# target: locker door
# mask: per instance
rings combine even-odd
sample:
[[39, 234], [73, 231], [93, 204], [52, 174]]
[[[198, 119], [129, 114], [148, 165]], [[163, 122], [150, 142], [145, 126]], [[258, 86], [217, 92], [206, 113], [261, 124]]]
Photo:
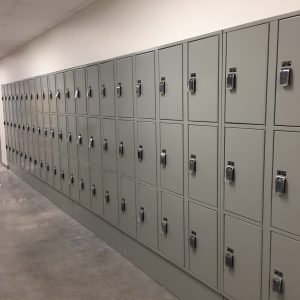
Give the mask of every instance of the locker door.
[[20, 93], [19, 97], [20, 101], [20, 109], [21, 111], [25, 111], [25, 103], [24, 88], [24, 82], [22, 81], [19, 82]]
[[78, 134], [77, 135], [78, 155], [78, 160], [88, 163], [88, 121], [87, 117], [77, 117], [77, 130]]
[[70, 157], [69, 162], [69, 186], [70, 198], [73, 200], [78, 202], [79, 200], [79, 189], [78, 170], [78, 163], [77, 159], [71, 159]]
[[100, 80], [100, 95], [101, 103], [102, 115], [105, 116], [115, 116], [115, 109], [114, 88], [114, 71], [113, 69], [114, 65], [112, 60], [111, 62], [107, 62], [102, 64], [100, 64], [99, 74]]
[[60, 74], [56, 74], [56, 87], [55, 96], [57, 103], [57, 109], [59, 114], [65, 114], [66, 110], [65, 91], [64, 77], [64, 73], [58, 73]]
[[[299, 274], [300, 262], [299, 258], [300, 248], [300, 243], [287, 237], [285, 237], [275, 233], [272, 233], [271, 252], [271, 258], [270, 281], [270, 300], [282, 300], [297, 299], [299, 296]], [[273, 282], [277, 279], [282, 280], [282, 290], [281, 292], [273, 288]]]
[[98, 83], [99, 85], [98, 70], [98, 65], [93, 65], [86, 68], [87, 91], [86, 94], [88, 102], [88, 107], [89, 115], [100, 115], [100, 107], [99, 90]]
[[55, 84], [55, 74], [52, 74], [48, 76], [48, 96], [49, 102], [50, 112], [55, 113], [57, 113], [57, 104]]
[[41, 79], [41, 86], [42, 90], [41, 94], [42, 102], [43, 112], [45, 113], [49, 113], [50, 109], [49, 104], [49, 96], [48, 85], [48, 81], [47, 76], [43, 76]]
[[80, 203], [84, 206], [88, 208], [91, 208], [90, 197], [90, 188], [89, 169], [89, 165], [85, 163], [81, 162], [79, 162], [79, 189]]
[[[299, 159], [300, 143], [300, 133], [296, 132], [287, 132], [275, 131], [274, 148], [273, 179], [272, 212], [272, 224], [273, 226], [297, 235], [300, 235], [300, 210], [299, 195], [300, 191], [299, 182], [299, 173], [300, 163]], [[276, 183], [281, 178], [286, 181], [282, 191], [276, 191], [276, 184], [280, 186], [280, 182]]]
[[261, 299], [261, 259], [262, 251], [261, 246], [262, 236], [262, 232], [261, 228], [225, 215], [225, 219], [224, 258], [224, 292], [233, 298], [239, 300], [257, 300]]
[[119, 221], [121, 229], [132, 236], [136, 237], [136, 209], [135, 186], [135, 182], [121, 177], [120, 182], [120, 191], [119, 212], [120, 210], [119, 217]]
[[154, 52], [147, 53], [141, 54], [135, 57], [135, 73], [136, 79], [135, 77], [136, 91], [136, 98], [137, 116], [140, 118], [155, 118], [155, 77], [154, 56]]
[[[28, 80], [25, 80], [24, 82], [24, 86], [25, 102], [25, 109], [28, 113], [29, 112], [31, 108], [30, 107], [30, 97], [29, 84]], [[9, 92], [10, 94], [10, 91]]]
[[[299, 95], [300, 91], [298, 74], [300, 73], [300, 68], [299, 63], [300, 58], [299, 54], [300, 44], [298, 29], [300, 25], [300, 16], [286, 19], [279, 21], [278, 53], [277, 60], [277, 71], [276, 94], [276, 101], [275, 124], [277, 125], [300, 126], [300, 122], [299, 118], [300, 110]], [[289, 80], [280, 82], [281, 73], [283, 78], [286, 73]], [[288, 75], [289, 71], [290, 75]]]
[[[226, 94], [226, 105], [225, 122], [240, 123], [265, 124], [266, 90], [267, 80], [268, 46], [268, 23], [227, 33], [227, 54], [226, 79], [227, 83]], [[235, 84], [231, 85], [230, 82], [232, 76], [236, 77]]]
[[45, 149], [48, 151], [50, 151], [51, 147], [51, 142], [50, 123], [50, 119], [48, 114], [44, 114], [43, 116], [44, 126], [44, 141]]
[[60, 175], [61, 192], [67, 196], [69, 196], [69, 174], [68, 157], [66, 156], [60, 156], [60, 170], [59, 177]]
[[52, 153], [59, 153], [58, 136], [58, 119], [57, 115], [50, 115], [51, 121], [50, 128], [50, 133], [51, 145]]
[[[15, 92], [16, 96], [15, 94], [16, 104], [16, 110], [19, 111], [20, 111], [20, 89], [19, 82], [16, 82], [15, 85]], [[2, 103], [4, 103], [3, 101]]]
[[156, 177], [157, 173], [156, 162], [156, 136], [155, 123], [149, 122], [138, 122], [138, 137], [136, 148], [137, 146], [137, 176], [139, 180], [149, 183], [156, 186], [157, 181]]
[[29, 82], [29, 92], [30, 108], [31, 112], [36, 112], [36, 105], [35, 94], [34, 83], [34, 79], [30, 79]]
[[65, 92], [66, 106], [66, 110], [68, 114], [73, 114], [73, 116], [76, 112], [75, 94], [74, 81], [74, 74], [73, 70], [71, 70], [66, 72], [65, 73]]
[[217, 216], [217, 212], [199, 205], [189, 202], [189, 265], [188, 267], [191, 272], [208, 283], [216, 287], [217, 287], [218, 255], [218, 238], [217, 234], [218, 230]]
[[44, 135], [43, 128], [44, 130], [43, 119], [43, 115], [42, 113], [38, 113], [37, 116], [37, 129], [38, 143], [39, 147], [44, 147]]
[[199, 126], [189, 125], [189, 153], [188, 157], [189, 161], [189, 173], [188, 177], [189, 187], [189, 197], [193, 199], [199, 200], [208, 204], [215, 206], [217, 205], [218, 183], [217, 179], [218, 163], [218, 153], [217, 149], [218, 145], [218, 131], [217, 127]]
[[44, 181], [48, 180], [47, 179], [46, 174], [47, 171], [46, 168], [46, 164], [45, 149], [42, 147], [40, 147], [39, 150], [39, 156], [40, 160], [39, 163], [41, 179]]
[[134, 126], [133, 121], [127, 121], [119, 120], [119, 139], [118, 143], [119, 150], [118, 148], [119, 156], [119, 169], [121, 173], [130, 177], [134, 178], [135, 176], [134, 152]]
[[184, 238], [183, 205], [183, 200], [180, 198], [171, 195], [164, 192], [162, 192], [161, 215], [162, 215], [161, 224], [161, 250], [163, 254], [179, 265], [184, 266]]
[[101, 165], [101, 133], [100, 135], [101, 130], [100, 119], [96, 118], [89, 118], [89, 122], [88, 129], [89, 133], [88, 136], [89, 142], [88, 140], [89, 156], [89, 160], [90, 164], [94, 166], [99, 168]]
[[189, 43], [188, 48], [188, 53], [189, 57], [188, 64], [188, 102], [189, 120], [194, 121], [203, 121], [218, 122], [218, 95], [219, 67], [219, 36], [213, 36], [213, 37], [202, 39]]
[[132, 82], [132, 60], [131, 56], [126, 58], [120, 59], [116, 61], [116, 73], [117, 71], [116, 78], [116, 100], [118, 112], [118, 115], [122, 117], [133, 117], [133, 105]]
[[115, 171], [116, 169], [116, 129], [115, 120], [111, 119], [103, 119], [102, 124], [103, 131], [102, 138], [102, 158], [103, 166], [106, 170], [107, 169]]
[[183, 115], [182, 94], [182, 58], [182, 45], [175, 46], [159, 50], [159, 76], [160, 84], [159, 89], [160, 99], [160, 119], [171, 119], [182, 120]]
[[225, 168], [230, 173], [231, 169], [233, 169], [234, 175], [232, 180], [226, 176], [226, 170], [225, 173], [225, 209], [227, 210], [260, 222], [262, 218], [263, 186], [264, 142], [264, 130], [230, 128], [226, 128], [225, 133]]
[[160, 123], [161, 137], [161, 152], [160, 157], [161, 187], [168, 190], [175, 192], [179, 194], [183, 194], [183, 129], [181, 124], [172, 124]]
[[69, 157], [72, 159], [77, 159], [77, 126], [76, 117], [74, 116], [67, 116], [67, 135], [68, 149]]
[[91, 198], [91, 208], [93, 212], [100, 216], [103, 216], [103, 198], [102, 177], [102, 170], [94, 167], [90, 165], [90, 178]]
[[36, 111], [38, 112], [42, 112], [42, 107], [41, 90], [41, 79], [42, 78], [39, 77], [35, 78], [34, 83], [35, 96], [36, 102]]
[[59, 153], [57, 150], [56, 152], [52, 152], [52, 160], [53, 158], [52, 165], [53, 181], [53, 185], [55, 189], [60, 190], [60, 168]]
[[67, 143], [67, 131], [66, 116], [64, 115], [62, 115], [58, 117], [59, 121], [58, 138], [59, 143], [60, 155], [65, 156], [69, 155], [68, 154]]
[[45, 152], [46, 170], [46, 182], [50, 185], [52, 186], [53, 184], [53, 169], [52, 158], [51, 151], [48, 150], [51, 148], [45, 148]]
[[109, 222], [115, 225], [118, 225], [118, 202], [117, 181], [117, 177], [115, 174], [108, 172], [104, 172], [103, 175], [103, 182], [104, 204], [104, 218]]
[[84, 68], [80, 68], [75, 71], [75, 100], [77, 104], [77, 114], [82, 115], [87, 114], [87, 101], [85, 91], [86, 93], [85, 74], [85, 70]]

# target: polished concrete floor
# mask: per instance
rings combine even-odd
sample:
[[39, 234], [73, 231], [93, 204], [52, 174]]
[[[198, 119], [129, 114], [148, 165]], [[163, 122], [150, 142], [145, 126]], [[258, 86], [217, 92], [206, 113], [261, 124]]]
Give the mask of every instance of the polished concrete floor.
[[176, 299], [176, 298], [102, 241], [96, 237], [89, 231], [67, 215], [5, 168], [0, 165], [0, 295], [0, 299], [32, 300], [53, 299], [65, 300], [70, 299], [74, 300], [81, 299], [87, 300], [106, 299], [112, 300], [119, 299], [138, 300], [156, 299]]

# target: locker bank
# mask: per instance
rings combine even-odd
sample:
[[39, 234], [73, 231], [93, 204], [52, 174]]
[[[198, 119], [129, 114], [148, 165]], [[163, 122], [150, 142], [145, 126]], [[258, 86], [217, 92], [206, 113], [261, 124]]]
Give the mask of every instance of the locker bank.
[[0, 237], [3, 242], [0, 265], [3, 281], [0, 285], [0, 299], [105, 299], [300, 300], [299, 283], [300, 253], [300, 34], [300, 4], [291, 0], [284, 4], [265, 0], [266, 10], [258, 0], [230, 11], [235, 1], [206, 3], [193, 0], [184, 1], [90, 0], [37, 1], [33, 0], [0, 1], [0, 77], [1, 91], [0, 128], [2, 165], [0, 169]]

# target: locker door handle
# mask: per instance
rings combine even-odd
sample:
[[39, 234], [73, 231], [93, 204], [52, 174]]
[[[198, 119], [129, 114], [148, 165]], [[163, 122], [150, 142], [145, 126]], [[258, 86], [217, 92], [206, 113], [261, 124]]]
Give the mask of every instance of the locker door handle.
[[94, 184], [93, 183], [91, 190], [93, 196], [97, 195], [96, 194], [96, 188]]
[[69, 89], [66, 89], [65, 92], [65, 97], [69, 99], [70, 97], [70, 93]]
[[75, 93], [75, 99], [80, 98], [80, 92], [79, 88], [76, 88]]
[[167, 151], [163, 149], [160, 155], [160, 163], [164, 166], [166, 166], [167, 162]]
[[40, 164], [40, 168], [43, 168], [43, 162], [41, 160], [39, 166]]
[[52, 92], [51, 89], [48, 93], [50, 99], [52, 100]]
[[94, 140], [92, 136], [91, 136], [89, 140], [88, 147], [89, 148], [93, 148], [94, 146]]
[[275, 179], [275, 192], [281, 195], [284, 195], [286, 192], [286, 184], [287, 180], [286, 177], [286, 173], [287, 172], [278, 170], [277, 173], [277, 175]]
[[102, 84], [101, 89], [101, 95], [103, 98], [106, 97], [106, 89], [104, 84]]
[[26, 125], [22, 124], [22, 129], [25, 130], [25, 126]]
[[87, 90], [86, 98], [87, 96], [87, 98], [91, 98], [92, 96], [92, 90], [90, 86]]
[[272, 281], [272, 289], [273, 291], [279, 293], [277, 294], [282, 294], [283, 292], [283, 274], [280, 272], [276, 270], [274, 270], [274, 273]]
[[39, 127], [37, 128], [38, 134], [41, 134], [41, 128]]
[[34, 94], [30, 93], [30, 100], [33, 100], [33, 95]]
[[192, 154], [190, 157], [189, 164], [189, 168], [192, 173], [196, 173], [196, 156]]
[[159, 91], [161, 96], [164, 96], [166, 92], [166, 85], [165, 78], [161, 78], [161, 80], [159, 84]]
[[14, 128], [16, 128], [16, 123], [13, 124]]
[[145, 218], [145, 212], [143, 207], [140, 207], [139, 214], [139, 220], [142, 222], [144, 222]]
[[30, 126], [28, 124], [27, 127], [26, 126], [28, 133], [30, 130]]
[[292, 70], [291, 65], [291, 61], [283, 61], [281, 64], [281, 68], [279, 74], [279, 84], [284, 87], [288, 87], [291, 83], [291, 76]]
[[225, 179], [229, 182], [234, 182], [235, 180], [235, 173], [234, 162], [230, 161], [229, 160], [225, 169]]
[[141, 162], [143, 159], [143, 146], [141, 145], [139, 145], [137, 152], [138, 158]]
[[37, 101], [39, 98], [39, 94], [37, 92], [36, 97]]
[[105, 199], [106, 203], [109, 203], [110, 201], [110, 196], [108, 191], [106, 191], [105, 194]]
[[74, 177], [75, 176], [71, 175], [69, 181], [69, 185], [74, 184]]
[[83, 179], [81, 179], [79, 184], [79, 188], [82, 190], [84, 190], [84, 183]]
[[61, 95], [60, 90], [57, 90], [56, 95], [55, 94], [56, 99], [60, 99], [61, 97]]
[[233, 251], [232, 249], [228, 249], [228, 251], [225, 256], [225, 265], [230, 268], [232, 268], [230, 269], [234, 268], [234, 258]]
[[121, 211], [124, 212], [126, 211], [126, 202], [124, 198], [122, 198], [121, 203]]
[[65, 177], [64, 171], [62, 170], [61, 169], [61, 174], [60, 175], [61, 179], [64, 179]]
[[140, 97], [142, 93], [142, 84], [139, 80], [136, 86], [136, 96]]
[[52, 138], [54, 138], [55, 134], [54, 130], [52, 129], [51, 128], [51, 133], [50, 133]]
[[193, 77], [191, 76], [188, 82], [187, 91], [191, 93], [192, 94], [194, 94], [196, 91], [196, 77]]
[[82, 137], [80, 134], [77, 139], [77, 145], [82, 144]]
[[42, 91], [42, 99], [45, 100], [45, 93], [46, 92]]
[[[49, 173], [50, 170], [50, 167], [48, 163], [46, 165], [46, 169]], [[26, 158], [26, 157], [25, 156], [25, 158]]]
[[124, 146], [123, 142], [120, 142], [119, 147], [119, 155], [122, 156], [124, 155]]
[[53, 169], [53, 173], [56, 177], [57, 171], [56, 167], [55, 166]]
[[164, 217], [161, 224], [161, 229], [163, 234], [167, 234], [168, 230], [168, 223], [167, 218]]
[[32, 127], [32, 132], [35, 133], [35, 127]]
[[19, 130], [21, 126], [20, 125], [19, 123], [17, 126]]
[[236, 72], [234, 68], [230, 68], [232, 69], [229, 69], [229, 72], [226, 79], [226, 86], [229, 91], [232, 91], [236, 89], [236, 77], [237, 77], [235, 72]]
[[69, 131], [67, 141], [70, 142], [72, 141], [72, 135]]
[[21, 93], [19, 96], [20, 100], [23, 100], [23, 95]]
[[122, 87], [121, 83], [118, 83], [117, 88], [116, 86], [116, 91], [117, 97], [121, 97], [122, 93]]
[[[15, 100], [18, 100], [18, 95], [16, 95], [15, 98]], [[3, 99], [2, 98], [2, 100], [3, 100]]]
[[190, 235], [189, 242], [190, 246], [192, 249], [196, 249], [197, 247], [197, 241], [196, 232], [192, 231]]
[[58, 134], [59, 139], [62, 140], [63, 138], [63, 134], [61, 130], [60, 130]]
[[103, 150], [106, 151], [108, 150], [108, 144], [107, 139], [104, 139], [103, 143], [102, 141]]

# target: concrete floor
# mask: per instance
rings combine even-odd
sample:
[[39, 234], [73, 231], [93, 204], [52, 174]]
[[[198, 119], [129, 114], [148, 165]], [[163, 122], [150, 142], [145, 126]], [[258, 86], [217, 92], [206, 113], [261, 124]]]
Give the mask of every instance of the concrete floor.
[[5, 168], [0, 165], [0, 239], [1, 243], [0, 252], [0, 299], [11, 300], [60, 299], [58, 300], [77, 299], [91, 300], [98, 299], [107, 299], [112, 300], [119, 299], [138, 300], [156, 299], [176, 299], [176, 298], [102, 241], [96, 237], [89, 231], [67, 215]]

